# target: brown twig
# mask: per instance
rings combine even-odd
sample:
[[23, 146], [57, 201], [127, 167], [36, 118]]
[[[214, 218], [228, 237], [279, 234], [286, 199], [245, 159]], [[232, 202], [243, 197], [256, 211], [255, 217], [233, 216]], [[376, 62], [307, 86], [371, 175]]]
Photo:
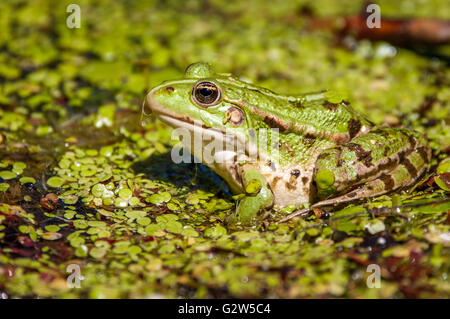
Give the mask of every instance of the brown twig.
[[[344, 17], [339, 19], [335, 18], [312, 18], [309, 22], [309, 28], [322, 30], [325, 29], [335, 29], [336, 33], [342, 37], [348, 35], [352, 35], [357, 39], [367, 39], [373, 41], [385, 41], [395, 45], [410, 47], [418, 45], [434, 46], [450, 44], [450, 20], [427, 18], [403, 18], [403, 19], [392, 17], [388, 18], [380, 17], [380, 22], [379, 27], [375, 26], [369, 28], [370, 22], [373, 22], [371, 14], [373, 13], [366, 8], [372, 3], [367, 3], [362, 9], [360, 14]], [[382, 7], [380, 14], [382, 16]]]

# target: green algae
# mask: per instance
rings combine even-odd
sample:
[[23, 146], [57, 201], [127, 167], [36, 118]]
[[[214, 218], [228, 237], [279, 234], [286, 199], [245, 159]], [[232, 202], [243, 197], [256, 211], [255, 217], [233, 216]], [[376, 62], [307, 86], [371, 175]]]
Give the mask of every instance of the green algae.
[[[450, 141], [448, 68], [444, 62], [386, 43], [361, 41], [352, 49], [333, 45], [333, 35], [328, 31], [308, 31], [302, 9], [306, 5], [319, 17], [358, 13], [364, 1], [287, 1], [275, 4], [255, 0], [247, 2], [210, 1], [206, 18], [203, 7], [195, 2], [186, 2], [182, 13], [178, 1], [170, 1], [163, 6], [150, 2], [81, 2], [84, 25], [81, 29], [66, 29], [64, 3], [37, 2], [21, 3], [14, 1], [0, 4], [0, 20], [4, 24], [0, 38], [0, 251], [0, 291], [11, 297], [123, 298], [174, 297], [256, 297], [279, 298], [325, 297], [378, 298], [416, 297], [450, 297], [448, 281], [450, 238], [448, 191], [445, 187]], [[278, 224], [279, 220], [293, 211], [292, 207], [271, 214], [264, 222], [249, 228], [226, 225], [223, 220], [235, 210], [235, 203], [225, 183], [208, 169], [200, 164], [173, 164], [170, 159], [170, 148], [178, 142], [171, 140], [171, 129], [151, 117], [141, 126], [140, 109], [146, 91], [162, 81], [181, 76], [186, 66], [197, 61], [210, 62], [219, 72], [232, 72], [281, 93], [299, 93], [328, 89], [341, 93], [328, 96], [333, 101], [348, 100], [377, 124], [404, 125], [425, 133], [433, 150], [433, 158], [428, 177], [412, 191], [383, 196], [337, 209], [331, 217], [326, 210]], [[385, 15], [449, 18], [445, 1], [406, 1], [379, 1]], [[377, 263], [382, 269], [381, 290], [367, 287], [367, 264]], [[80, 290], [67, 286], [69, 264], [79, 264], [83, 277]]]

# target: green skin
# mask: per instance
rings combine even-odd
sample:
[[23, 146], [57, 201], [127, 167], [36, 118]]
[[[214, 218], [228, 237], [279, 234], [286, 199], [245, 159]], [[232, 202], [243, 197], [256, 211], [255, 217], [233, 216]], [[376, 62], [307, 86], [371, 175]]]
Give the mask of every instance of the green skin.
[[[203, 133], [221, 137], [223, 132], [232, 133], [236, 139], [251, 141], [254, 133], [262, 129], [277, 129], [279, 133], [278, 148], [271, 145], [264, 147], [258, 146], [258, 160], [254, 161], [244, 156], [236, 157], [224, 164], [205, 163], [224, 179], [235, 194], [240, 194], [236, 211], [228, 220], [248, 225], [254, 224], [273, 208], [278, 209], [291, 205], [314, 204], [309, 208], [331, 205], [366, 197], [372, 197], [411, 185], [421, 176], [430, 161], [431, 151], [422, 135], [408, 129], [376, 126], [352, 109], [347, 102], [327, 92], [292, 96], [280, 95], [268, 90], [237, 79], [227, 74], [216, 74], [207, 63], [195, 63], [188, 67], [183, 79], [167, 81], [152, 89], [147, 96], [143, 112], [153, 112], [162, 120], [175, 127], [184, 127], [192, 132], [194, 123], [200, 126]], [[206, 82], [218, 89], [220, 97], [210, 104], [201, 104], [208, 92], [198, 89]]]

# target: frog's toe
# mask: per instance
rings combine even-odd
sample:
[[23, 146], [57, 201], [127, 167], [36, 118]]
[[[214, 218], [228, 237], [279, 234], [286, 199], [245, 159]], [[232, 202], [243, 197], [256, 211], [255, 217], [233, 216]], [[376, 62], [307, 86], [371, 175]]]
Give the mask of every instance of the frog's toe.
[[240, 215], [237, 213], [232, 214], [226, 217], [224, 221], [225, 225], [234, 225], [249, 226], [253, 226], [257, 224], [266, 218], [270, 212], [269, 210], [261, 210], [254, 215], [250, 214], [246, 214]]
[[235, 225], [237, 224], [245, 226], [251, 226], [255, 225], [262, 220], [267, 217], [268, 213], [271, 212], [269, 208], [262, 207], [262, 206], [256, 197], [248, 196], [239, 201], [235, 212], [226, 217], [225, 222], [228, 225]]

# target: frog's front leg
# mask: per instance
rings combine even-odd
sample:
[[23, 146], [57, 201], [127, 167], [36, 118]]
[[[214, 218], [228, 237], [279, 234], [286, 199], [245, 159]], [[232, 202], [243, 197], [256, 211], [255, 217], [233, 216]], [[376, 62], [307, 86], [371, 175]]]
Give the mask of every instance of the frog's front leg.
[[273, 203], [273, 195], [264, 176], [255, 168], [250, 165], [243, 165], [240, 169], [243, 187], [245, 192], [242, 199], [240, 199], [237, 205], [236, 213], [228, 218], [227, 222], [235, 223], [239, 223], [247, 225], [253, 224], [258, 218], [258, 213], [272, 207]]

